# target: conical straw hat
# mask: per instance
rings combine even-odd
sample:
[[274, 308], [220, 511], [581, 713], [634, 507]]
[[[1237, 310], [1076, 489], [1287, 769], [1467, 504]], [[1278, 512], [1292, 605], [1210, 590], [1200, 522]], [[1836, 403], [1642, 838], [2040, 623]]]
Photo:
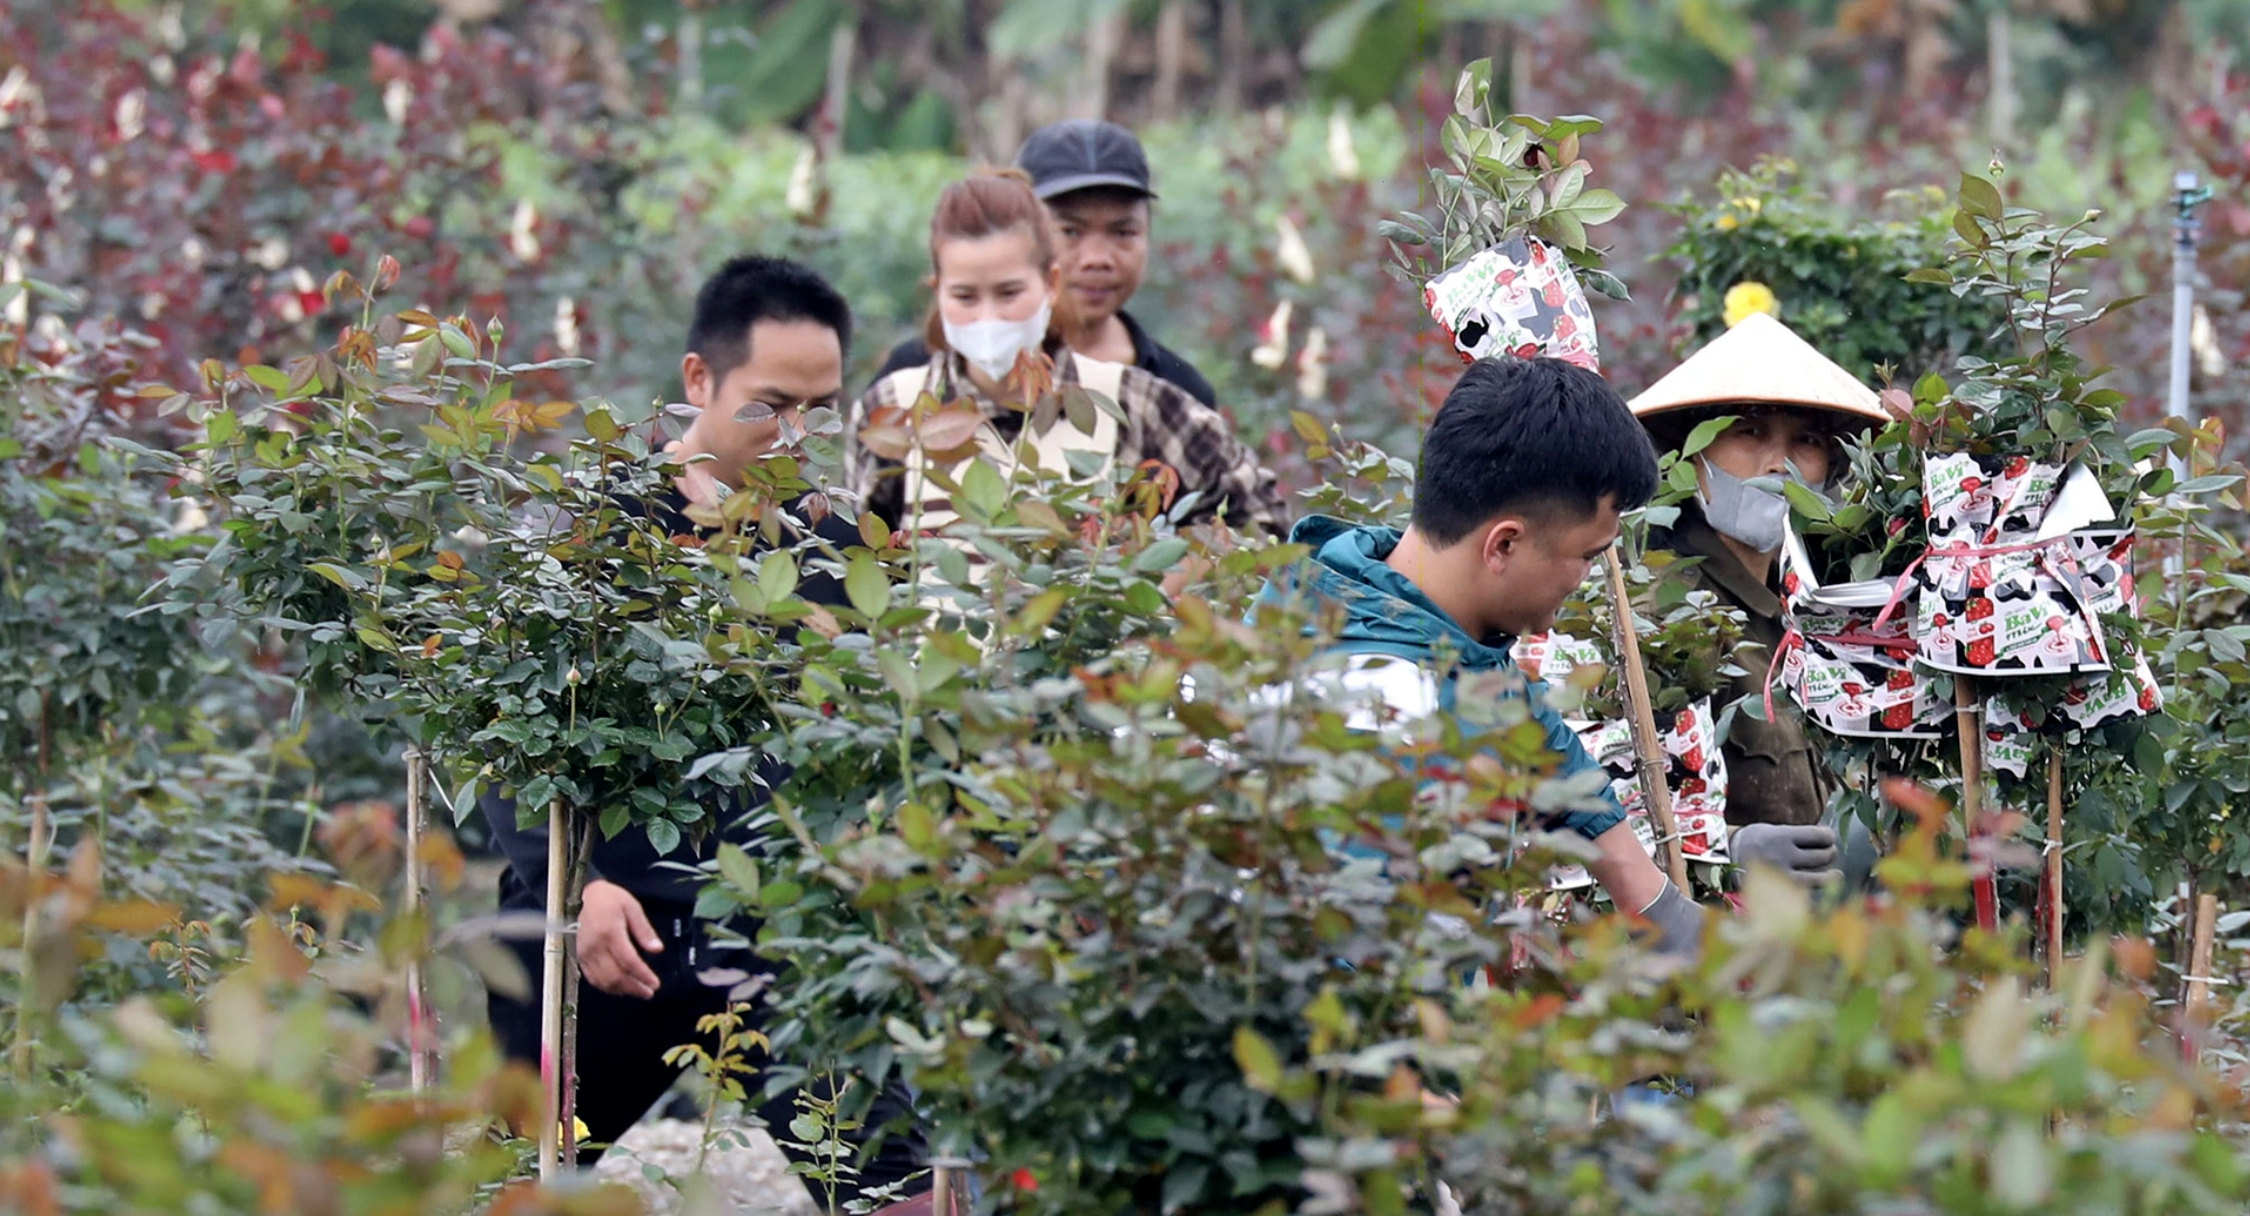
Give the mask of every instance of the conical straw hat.
[[1806, 407], [1848, 414], [1878, 423], [1891, 421], [1876, 393], [1768, 313], [1754, 313], [1694, 354], [1629, 403], [1634, 416], [1642, 418], [1695, 407], [1761, 403]]

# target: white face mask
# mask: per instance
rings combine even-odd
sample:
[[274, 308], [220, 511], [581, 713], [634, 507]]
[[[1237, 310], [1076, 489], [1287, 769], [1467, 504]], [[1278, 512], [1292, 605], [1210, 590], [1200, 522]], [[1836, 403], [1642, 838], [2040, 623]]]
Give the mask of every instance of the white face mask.
[[959, 353], [973, 366], [995, 380], [1000, 380], [1013, 370], [1020, 356], [1027, 351], [1039, 349], [1045, 341], [1051, 320], [1052, 301], [1041, 305], [1035, 314], [1022, 320], [987, 319], [961, 324], [943, 320], [942, 328], [948, 347]]
[[1754, 486], [1706, 461], [1700, 461], [1704, 483], [1697, 496], [1707, 522], [1717, 531], [1759, 553], [1777, 553], [1783, 542], [1789, 514], [1788, 502], [1780, 493]]

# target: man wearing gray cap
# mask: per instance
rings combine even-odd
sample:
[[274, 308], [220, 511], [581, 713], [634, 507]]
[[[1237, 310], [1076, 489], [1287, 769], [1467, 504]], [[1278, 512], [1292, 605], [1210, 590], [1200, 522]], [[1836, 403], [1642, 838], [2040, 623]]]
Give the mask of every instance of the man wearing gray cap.
[[[1021, 148], [1015, 164], [1032, 178], [1036, 195], [1047, 205], [1061, 245], [1066, 307], [1057, 312], [1067, 320], [1066, 339], [1071, 349], [1092, 358], [1139, 367], [1177, 386], [1206, 406], [1216, 406], [1214, 388], [1191, 363], [1154, 340], [1124, 308], [1139, 286], [1147, 261], [1152, 192], [1146, 154], [1132, 133], [1113, 123], [1081, 119], [1052, 124], [1035, 132]], [[893, 348], [877, 378], [929, 362], [931, 351], [916, 338]]]

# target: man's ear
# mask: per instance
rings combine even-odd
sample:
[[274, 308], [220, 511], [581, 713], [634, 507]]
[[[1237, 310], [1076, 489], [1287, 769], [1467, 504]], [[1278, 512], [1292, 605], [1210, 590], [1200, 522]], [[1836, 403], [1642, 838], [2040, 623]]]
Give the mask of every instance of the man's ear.
[[681, 370], [684, 393], [688, 404], [700, 410], [709, 408], [717, 387], [709, 365], [701, 354], [690, 351], [682, 357]]
[[1504, 572], [1508, 564], [1528, 541], [1528, 533], [1524, 520], [1515, 516], [1503, 516], [1486, 527], [1481, 539], [1481, 558], [1484, 565], [1495, 574]]

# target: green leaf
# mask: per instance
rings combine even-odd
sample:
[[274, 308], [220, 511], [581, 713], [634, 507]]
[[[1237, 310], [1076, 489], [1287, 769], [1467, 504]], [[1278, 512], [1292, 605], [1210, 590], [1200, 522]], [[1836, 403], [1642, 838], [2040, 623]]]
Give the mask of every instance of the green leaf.
[[1694, 457], [1706, 449], [1731, 425], [1738, 420], [1738, 416], [1727, 415], [1711, 418], [1701, 423], [1692, 430], [1680, 449], [1680, 454], [1683, 459]]
[[758, 575], [758, 587], [770, 605], [779, 603], [791, 596], [799, 585], [799, 573], [794, 556], [790, 552], [777, 550], [768, 554], [760, 563]]
[[230, 409], [220, 408], [211, 411], [204, 420], [209, 441], [213, 444], [226, 444], [238, 433], [238, 419]]
[[937, 835], [934, 818], [928, 808], [917, 802], [909, 802], [899, 806], [896, 819], [901, 838], [911, 847], [918, 851], [927, 851], [935, 844]]
[[277, 394], [287, 393], [289, 387], [289, 377], [279, 369], [264, 365], [251, 365], [243, 369], [247, 377], [257, 384]]
[[1017, 614], [1010, 630], [1021, 636], [1029, 637], [1036, 635], [1052, 621], [1066, 601], [1067, 593], [1063, 588], [1052, 588], [1034, 597]]
[[1132, 569], [1143, 574], [1170, 571], [1189, 553], [1189, 542], [1176, 537], [1170, 537], [1155, 542], [1134, 558]]
[[859, 554], [852, 557], [847, 565], [845, 588], [852, 607], [871, 620], [878, 618], [889, 609], [892, 593], [890, 580], [881, 567], [867, 554]]
[[678, 825], [669, 819], [652, 819], [645, 823], [645, 830], [651, 847], [661, 857], [671, 854], [680, 845], [681, 835]]
[[585, 423], [587, 431], [593, 438], [605, 443], [613, 442], [623, 434], [623, 430], [613, 412], [606, 408], [596, 408], [585, 411]]
[[987, 523], [997, 515], [1006, 504], [1008, 495], [1007, 484], [990, 462], [978, 457], [970, 462], [960, 478], [960, 492], [954, 498], [964, 515], [980, 523]]
[[1626, 209], [1626, 204], [1620, 196], [1605, 188], [1586, 189], [1568, 209], [1581, 224], [1589, 226], [1602, 224], [1615, 219]]
[[721, 842], [717, 848], [716, 861], [721, 878], [738, 892], [753, 899], [758, 896], [761, 885], [761, 875], [756, 862], [740, 847], [730, 842]]
[[1233, 1055], [1250, 1088], [1271, 1094], [1280, 1084], [1282, 1079], [1281, 1059], [1271, 1043], [1248, 1026], [1237, 1026], [1233, 1039]]
[[[1307, 36], [1297, 56], [1304, 67], [1313, 71], [1326, 71], [1342, 66], [1352, 54], [1367, 23], [1391, 0], [1349, 0], [1323, 17]], [[1056, 0], [1031, 0], [1036, 3], [1051, 5]], [[1458, 110], [1461, 93], [1457, 87], [1456, 106]], [[1467, 84], [1468, 71], [1463, 72], [1463, 84]], [[1485, 71], [1489, 77], [1489, 62]]]
[[2212, 493], [2230, 488], [2244, 481], [2242, 475], [2223, 474], [2197, 477], [2181, 483], [2174, 488], [2174, 492], [2185, 495], [2195, 495]]
[[1904, 281], [1911, 283], [1950, 286], [1956, 281], [1951, 273], [1941, 268], [1921, 268], [1909, 272], [1904, 277]]
[[598, 820], [598, 826], [605, 840], [614, 838], [630, 824], [630, 808], [622, 803], [608, 807], [602, 811]]
[[1782, 487], [1784, 495], [1795, 512], [1814, 522], [1829, 522], [1831, 508], [1823, 499], [1809, 488], [1792, 479], [1784, 481]]
[[366, 582], [361, 576], [345, 568], [327, 562], [315, 562], [307, 564], [306, 569], [351, 592], [357, 592], [366, 590]]
[[1999, 191], [1992, 181], [1970, 173], [1961, 175], [1958, 197], [1961, 211], [1981, 219], [1997, 222], [2003, 218], [2005, 206]]

